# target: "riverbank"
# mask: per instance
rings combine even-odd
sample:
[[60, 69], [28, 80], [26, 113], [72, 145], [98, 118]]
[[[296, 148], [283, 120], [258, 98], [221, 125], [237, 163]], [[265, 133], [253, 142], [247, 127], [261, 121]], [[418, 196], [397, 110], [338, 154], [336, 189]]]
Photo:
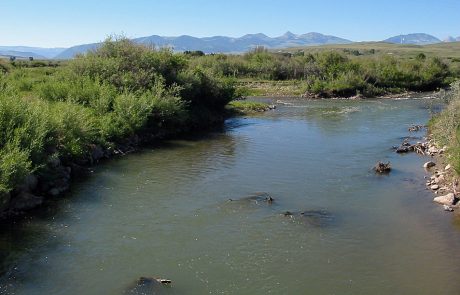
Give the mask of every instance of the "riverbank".
[[433, 116], [429, 123], [428, 135], [430, 148], [433, 152], [434, 159], [434, 163], [427, 163], [426, 166], [433, 166], [430, 169], [431, 175], [426, 181], [427, 188], [432, 190], [438, 196], [434, 198], [434, 201], [443, 205], [447, 211], [452, 211], [460, 208], [459, 200], [460, 196], [459, 177], [458, 173], [460, 166], [460, 152], [459, 131], [460, 121], [458, 115], [460, 112], [460, 82], [455, 82], [451, 87], [450, 91], [446, 92], [443, 97], [447, 105], [441, 112]]
[[108, 40], [98, 49], [68, 62], [63, 67], [26, 67], [22, 64], [10, 64], [0, 71], [0, 212], [9, 215], [38, 206], [48, 198], [57, 197], [69, 189], [71, 179], [84, 172], [84, 168], [93, 165], [103, 158], [108, 158], [134, 150], [143, 143], [208, 129], [223, 122], [226, 114], [225, 106], [234, 96], [235, 90], [231, 81], [213, 77], [204, 70], [190, 70], [187, 59], [181, 54], [176, 54], [169, 50], [157, 50], [137, 45], [124, 38], [119, 40]]
[[261, 97], [269, 97], [282, 99], [285, 98], [311, 99], [313, 100], [317, 99], [348, 100], [371, 99], [399, 99], [422, 98], [437, 97], [441, 95], [439, 93], [447, 91], [449, 87], [445, 87], [441, 89], [434, 89], [431, 91], [411, 91], [400, 89], [396, 89], [381, 94], [364, 96], [366, 95], [360, 93], [350, 96], [324, 96], [317, 93], [309, 92], [305, 89], [306, 85], [304, 81], [293, 80], [295, 81], [264, 81], [242, 82], [236, 83], [236, 91], [242, 98]]

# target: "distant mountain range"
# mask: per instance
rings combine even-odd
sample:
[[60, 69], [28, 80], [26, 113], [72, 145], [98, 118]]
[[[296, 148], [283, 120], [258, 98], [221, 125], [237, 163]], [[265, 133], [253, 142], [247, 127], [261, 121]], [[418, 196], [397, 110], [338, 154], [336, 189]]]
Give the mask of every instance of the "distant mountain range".
[[424, 45], [438, 43], [442, 42], [441, 40], [431, 35], [423, 33], [414, 33], [416, 34], [401, 35], [395, 36], [387, 39], [382, 42], [385, 42], [399, 44], [407, 44]]
[[[171, 47], [174, 51], [200, 50], [206, 53], [237, 53], [246, 52], [257, 46], [262, 46], [271, 49], [332, 44], [344, 44], [353, 43], [352, 41], [334, 36], [320, 34], [313, 32], [299, 35], [287, 32], [281, 36], [273, 38], [261, 33], [255, 34], [248, 34], [238, 38], [219, 36], [199, 38], [186, 35], [175, 37], [166, 37], [155, 35], [132, 39], [136, 43], [161, 47]], [[97, 48], [102, 43], [94, 43], [75, 46], [68, 48], [46, 48], [19, 46], [0, 46], [0, 56], [10, 56], [42, 58], [69, 59], [78, 54], [84, 53], [90, 50]], [[422, 33], [398, 35], [382, 41], [385, 42], [399, 44], [408, 44], [423, 45], [443, 42], [434, 36]], [[448, 37], [444, 42], [452, 42], [460, 41], [460, 37]]]
[[457, 38], [450, 36], [447, 37], [447, 38], [442, 41], [445, 42], [459, 42], [460, 40], [460, 36], [456, 37]]
[[[177, 51], [196, 50], [200, 50], [206, 53], [234, 53], [245, 52], [257, 46], [262, 46], [273, 49], [280, 48], [284, 48], [296, 46], [306, 46], [330, 44], [343, 44], [352, 43], [352, 41], [334, 36], [325, 35], [318, 33], [310, 33], [299, 35], [288, 32], [281, 36], [273, 38], [267, 36], [261, 33], [257, 34], [250, 34], [237, 38], [223, 36], [219, 36], [199, 38], [185, 35], [177, 37], [164, 37], [155, 35], [133, 39], [133, 41], [140, 44], [157, 46], [162, 47], [170, 47]], [[66, 59], [74, 57], [77, 53], [83, 53], [89, 50], [97, 48], [100, 43], [95, 43], [71, 47], [55, 57], [59, 59]]]
[[27, 57], [31, 57], [39, 59], [43, 59], [46, 58], [50, 59], [55, 57], [62, 52], [68, 48], [42, 48], [38, 47], [18, 46], [0, 46], [0, 55], [6, 56]]

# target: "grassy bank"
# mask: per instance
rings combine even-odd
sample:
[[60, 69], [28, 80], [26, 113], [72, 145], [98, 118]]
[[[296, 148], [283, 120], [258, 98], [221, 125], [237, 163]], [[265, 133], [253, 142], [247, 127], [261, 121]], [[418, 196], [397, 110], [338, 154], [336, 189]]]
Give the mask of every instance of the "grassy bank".
[[[72, 163], [86, 164], [91, 162], [95, 150], [110, 150], [129, 138], [142, 136], [159, 137], [208, 127], [216, 122], [222, 122], [225, 106], [234, 96], [234, 85], [227, 79], [212, 76], [208, 71], [190, 66], [190, 60], [182, 54], [175, 54], [168, 50], [156, 50], [137, 45], [126, 39], [106, 41], [98, 50], [79, 57], [60, 66], [25, 63], [0, 63], [0, 209], [8, 207], [17, 192], [16, 190], [30, 174], [45, 175], [56, 162], [67, 164]], [[42, 193], [47, 194], [50, 188], [46, 188]]]
[[238, 79], [238, 90], [244, 94], [255, 95], [302, 96], [315, 98], [363, 96], [372, 97], [388, 94], [410, 91], [431, 91], [447, 86], [457, 78], [460, 74], [457, 57], [450, 56], [447, 52], [437, 54], [433, 49], [426, 48], [421, 46], [415, 47], [410, 51], [405, 47], [397, 51], [392, 52], [371, 48], [361, 49], [325, 47], [295, 49], [276, 52], [258, 48], [243, 55], [213, 55], [195, 56], [191, 58], [191, 63], [196, 67], [206, 68], [211, 70], [214, 75], [221, 77], [230, 77]]
[[460, 174], [460, 81], [453, 83], [450, 91], [445, 94], [445, 99], [448, 104], [446, 108], [440, 113], [434, 116], [431, 120], [429, 125], [432, 136], [437, 145], [441, 147], [446, 146], [448, 147], [447, 152], [447, 160], [454, 168], [457, 174]]

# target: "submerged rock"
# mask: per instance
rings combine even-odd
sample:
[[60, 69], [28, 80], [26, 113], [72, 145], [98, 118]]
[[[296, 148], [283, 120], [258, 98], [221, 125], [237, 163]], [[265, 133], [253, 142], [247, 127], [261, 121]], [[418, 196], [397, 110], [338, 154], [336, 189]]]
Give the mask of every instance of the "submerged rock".
[[325, 210], [308, 210], [304, 211], [296, 212], [287, 211], [281, 214], [284, 216], [290, 218], [295, 221], [311, 226], [318, 227], [324, 227], [332, 225], [335, 220], [335, 216]]
[[151, 277], [140, 277], [137, 281], [132, 284], [125, 292], [124, 294], [143, 295], [150, 295], [163, 294], [165, 290], [164, 289], [171, 286], [172, 282], [171, 280]]
[[259, 192], [252, 195], [238, 199], [234, 200], [235, 199], [230, 199], [228, 200], [229, 202], [244, 203], [244, 202], [258, 204], [263, 204], [265, 203], [269, 205], [273, 204], [274, 200], [274, 199], [270, 194], [263, 192]]

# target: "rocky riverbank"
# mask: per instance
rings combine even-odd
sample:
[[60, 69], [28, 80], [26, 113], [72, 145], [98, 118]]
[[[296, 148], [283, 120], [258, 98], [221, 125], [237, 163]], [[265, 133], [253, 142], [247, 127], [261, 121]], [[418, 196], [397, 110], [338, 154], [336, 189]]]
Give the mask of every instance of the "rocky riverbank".
[[444, 210], [451, 212], [460, 209], [459, 196], [459, 183], [456, 172], [446, 159], [445, 154], [447, 147], [439, 148], [433, 140], [428, 140], [426, 145], [430, 148], [428, 153], [434, 160], [425, 163], [423, 167], [430, 173], [430, 176], [426, 176], [426, 187], [436, 195], [433, 200], [435, 202], [443, 206]]
[[[432, 158], [431, 160], [424, 163], [423, 168], [431, 175], [425, 176], [426, 182], [426, 188], [432, 191], [435, 196], [433, 201], [443, 206], [444, 210], [451, 212], [460, 208], [459, 197], [460, 199], [459, 190], [460, 190], [458, 178], [452, 166], [448, 162], [446, 156], [447, 146], [439, 147], [433, 139], [429, 135], [423, 142], [419, 141], [415, 143], [410, 143], [409, 139], [405, 139], [399, 147], [394, 147], [397, 153], [404, 153], [415, 152], [423, 156], [428, 156]], [[417, 132], [423, 130], [426, 126], [414, 125], [407, 129], [411, 132]]]

